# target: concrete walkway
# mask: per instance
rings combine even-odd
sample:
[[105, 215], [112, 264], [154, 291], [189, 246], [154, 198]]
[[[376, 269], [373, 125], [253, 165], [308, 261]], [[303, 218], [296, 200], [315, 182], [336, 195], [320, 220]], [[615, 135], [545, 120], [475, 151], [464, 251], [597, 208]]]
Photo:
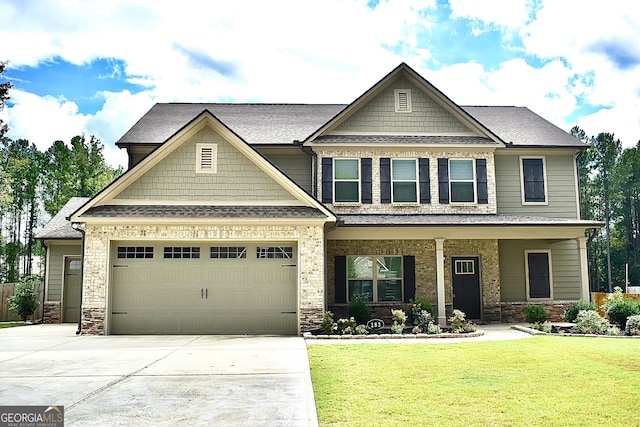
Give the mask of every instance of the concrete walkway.
[[200, 425], [235, 426], [318, 426], [305, 342], [301, 337], [176, 336], [75, 336], [75, 325], [34, 325], [0, 330], [0, 405], [63, 405], [65, 410], [65, 426], [119, 426], [123, 425], [154, 426], [189, 426]]
[[[489, 341], [514, 340], [529, 338], [533, 335], [512, 328], [513, 324], [488, 324], [479, 326], [478, 330], [483, 332], [483, 335], [475, 337], [455, 338], [440, 338], [390, 339], [329, 339], [311, 339], [305, 341], [309, 345], [346, 344], [446, 344]], [[520, 326], [527, 326], [523, 324]]]

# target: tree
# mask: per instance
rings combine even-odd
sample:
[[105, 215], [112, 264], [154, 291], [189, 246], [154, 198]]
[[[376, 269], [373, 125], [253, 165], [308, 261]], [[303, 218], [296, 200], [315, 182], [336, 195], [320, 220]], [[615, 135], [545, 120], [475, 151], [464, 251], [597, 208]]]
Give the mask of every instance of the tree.
[[[9, 63], [5, 61], [0, 61], [0, 111], [2, 111], [4, 107], [6, 102], [9, 98], [9, 91], [12, 87], [12, 83], [8, 81], [2, 82], [2, 76], [4, 73], [6, 66]], [[8, 130], [8, 126], [0, 119], [0, 139], [2, 139]]]
[[24, 277], [16, 287], [14, 295], [8, 298], [9, 308], [10, 311], [20, 316], [23, 322], [26, 321], [27, 317], [35, 312], [39, 304], [38, 295], [34, 288], [36, 284], [43, 280], [38, 276], [27, 276], [29, 277]]

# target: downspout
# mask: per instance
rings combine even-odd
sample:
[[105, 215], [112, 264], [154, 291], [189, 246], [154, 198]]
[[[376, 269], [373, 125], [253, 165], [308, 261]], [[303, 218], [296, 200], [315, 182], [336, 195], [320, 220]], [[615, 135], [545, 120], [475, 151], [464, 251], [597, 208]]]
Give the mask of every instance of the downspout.
[[42, 309], [42, 315], [41, 324], [45, 324], [45, 309], [46, 295], [48, 288], [48, 279], [47, 274], [48, 272], [47, 267], [49, 258], [48, 247], [44, 238], [41, 243], [45, 250], [44, 268], [43, 272], [43, 276]]
[[312, 197], [317, 198], [318, 191], [317, 190], [317, 181], [318, 183], [317, 170], [318, 158], [317, 153], [310, 148], [303, 145], [300, 142], [296, 140], [295, 143], [299, 143], [300, 149], [305, 153], [311, 155], [313, 163], [312, 164]]
[[72, 228], [80, 232], [82, 236], [81, 239], [81, 258], [80, 281], [81, 284], [80, 289], [80, 297], [78, 313], [79, 318], [78, 321], [78, 326], [76, 331], [76, 335], [80, 335], [82, 328], [82, 305], [84, 282], [84, 272], [85, 250], [85, 230], [80, 223], [72, 223]]

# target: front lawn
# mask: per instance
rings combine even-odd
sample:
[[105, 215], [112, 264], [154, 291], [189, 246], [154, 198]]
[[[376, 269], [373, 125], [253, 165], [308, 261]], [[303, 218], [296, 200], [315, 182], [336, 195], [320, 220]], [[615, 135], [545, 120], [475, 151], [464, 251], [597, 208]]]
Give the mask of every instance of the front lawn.
[[25, 326], [26, 324], [22, 322], [0, 322], [0, 329], [4, 328], [8, 328], [21, 326]]
[[630, 339], [546, 337], [538, 336], [526, 340], [443, 344], [359, 344], [309, 345], [308, 350], [320, 426], [462, 425], [467, 426], [545, 426], [638, 425], [638, 403], [640, 399], [640, 339]]

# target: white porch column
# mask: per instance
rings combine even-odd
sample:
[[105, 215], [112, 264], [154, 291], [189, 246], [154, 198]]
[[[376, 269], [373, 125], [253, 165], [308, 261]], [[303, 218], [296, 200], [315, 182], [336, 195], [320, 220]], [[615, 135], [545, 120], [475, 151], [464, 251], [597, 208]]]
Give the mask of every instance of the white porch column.
[[437, 320], [440, 325], [446, 325], [445, 296], [444, 255], [443, 248], [444, 238], [436, 238], [435, 240], [436, 250], [435, 257], [437, 288], [437, 311], [438, 315]]
[[586, 301], [590, 301], [590, 292], [588, 272], [587, 242], [587, 237], [580, 237], [575, 240], [577, 240], [580, 260], [581, 276], [581, 299]]

